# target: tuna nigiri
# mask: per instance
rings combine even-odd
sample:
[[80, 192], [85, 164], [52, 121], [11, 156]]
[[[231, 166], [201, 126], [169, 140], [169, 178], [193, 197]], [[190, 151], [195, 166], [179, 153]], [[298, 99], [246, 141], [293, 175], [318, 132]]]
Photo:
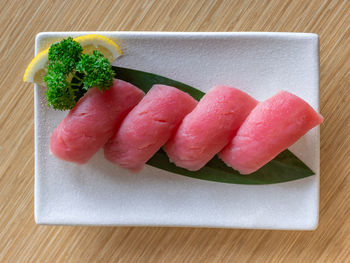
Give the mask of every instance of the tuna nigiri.
[[174, 136], [165, 144], [164, 149], [172, 162], [179, 166], [192, 171], [198, 170], [202, 167], [229, 143], [245, 119], [258, 102], [254, 99], [244, 92], [234, 88], [226, 86], [216, 86], [205, 95], [193, 111], [185, 117], [183, 121]]
[[166, 142], [174, 132], [184, 117], [193, 110], [197, 103], [190, 95], [176, 88], [164, 85], [154, 85], [151, 89], [141, 101], [127, 116], [121, 125], [118, 131], [109, 141], [105, 146], [105, 157], [112, 162], [124, 168], [134, 171], [140, 170], [143, 166]]
[[116, 131], [122, 120], [127, 114], [144, 96], [144, 92], [133, 85], [124, 81], [115, 79], [112, 87], [108, 90], [101, 92], [96, 88], [90, 89], [79, 101], [55, 130], [51, 136], [50, 147], [51, 152], [57, 157], [64, 160], [74, 162], [81, 164], [86, 163], [107, 141]]
[[314, 127], [322, 123], [323, 119], [310, 105], [300, 98], [286, 91], [280, 91], [277, 94], [263, 102], [259, 103], [253, 110], [242, 125], [233, 139], [223, 150], [219, 155], [224, 162], [238, 171], [242, 174], [248, 174], [257, 170], [274, 158], [281, 152], [293, 144], [302, 136]]

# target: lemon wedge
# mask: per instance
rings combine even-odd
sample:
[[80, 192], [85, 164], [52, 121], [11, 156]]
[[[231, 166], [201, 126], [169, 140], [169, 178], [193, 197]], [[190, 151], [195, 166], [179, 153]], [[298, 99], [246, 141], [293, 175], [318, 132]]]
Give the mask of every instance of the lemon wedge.
[[110, 62], [112, 62], [118, 57], [123, 54], [120, 48], [115, 42], [108, 38], [104, 36], [95, 34], [91, 34], [83, 36], [79, 37], [73, 39], [80, 43], [83, 48], [83, 53], [86, 54], [92, 54], [93, 51], [96, 50], [100, 51]]
[[[92, 54], [93, 51], [96, 50], [100, 51], [111, 63], [122, 54], [120, 47], [112, 40], [104, 36], [96, 34], [91, 34], [89, 35], [81, 36], [73, 39], [80, 43], [83, 49], [83, 54]], [[47, 72], [48, 64], [48, 50], [50, 49], [45, 49], [35, 56], [26, 69], [23, 78], [23, 82], [29, 82], [36, 83], [40, 85], [45, 84], [43, 79]]]
[[47, 72], [48, 64], [48, 49], [47, 49], [37, 54], [27, 67], [23, 77], [23, 81], [26, 82], [31, 82], [36, 83], [40, 85], [44, 84], [44, 83], [43, 79]]

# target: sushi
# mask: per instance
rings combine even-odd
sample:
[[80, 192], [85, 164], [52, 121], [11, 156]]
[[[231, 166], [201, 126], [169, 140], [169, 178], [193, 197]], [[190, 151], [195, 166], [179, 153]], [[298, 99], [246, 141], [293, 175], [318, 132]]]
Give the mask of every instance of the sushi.
[[107, 141], [116, 131], [121, 122], [127, 114], [144, 96], [144, 92], [133, 85], [127, 82], [121, 80], [115, 79], [111, 88], [102, 92], [95, 88], [90, 89], [78, 102], [65, 118], [53, 132], [51, 136], [50, 145], [50, 151], [57, 157], [64, 160], [81, 164], [86, 163]]
[[194, 110], [185, 117], [176, 133], [172, 137], [165, 145], [164, 148], [170, 159], [173, 162], [178, 166], [193, 171], [199, 170], [201, 168], [230, 142], [245, 119], [258, 102], [253, 98], [244, 92], [232, 87], [226, 86], [216, 86], [207, 93], [200, 101]]
[[105, 158], [114, 163], [124, 168], [134, 171], [140, 170], [147, 161], [168, 141], [170, 137], [175, 131], [185, 116], [195, 108], [198, 102], [188, 94], [180, 90], [170, 86], [162, 85], [154, 85], [146, 95], [140, 102], [127, 116], [121, 125], [118, 131], [108, 142], [104, 148]]
[[252, 111], [242, 125], [233, 139], [219, 154], [220, 158], [229, 166], [237, 170], [242, 174], [249, 174], [259, 169], [275, 157], [281, 152], [290, 146], [311, 129], [323, 122], [323, 117], [319, 114], [306, 102], [297, 96], [285, 91], [280, 91], [272, 97], [263, 102], [259, 103]]

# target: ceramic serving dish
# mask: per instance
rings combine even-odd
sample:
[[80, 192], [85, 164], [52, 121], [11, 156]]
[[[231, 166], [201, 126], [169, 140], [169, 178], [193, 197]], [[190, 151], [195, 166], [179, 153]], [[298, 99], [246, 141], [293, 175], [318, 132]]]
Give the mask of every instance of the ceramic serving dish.
[[[308, 230], [316, 228], [318, 220], [319, 184], [319, 128], [314, 128], [289, 149], [312, 169], [317, 175], [295, 181], [271, 185], [236, 185], [198, 180], [174, 174], [148, 166], [139, 173], [130, 173], [113, 165], [104, 159], [102, 151], [98, 152], [85, 166], [61, 161], [49, 153], [50, 134], [68, 112], [55, 111], [46, 107], [45, 88], [35, 85], [35, 219], [38, 224], [81, 225], [110, 225], [177, 226]], [[125, 54], [112, 64], [159, 74], [185, 83], [205, 92], [217, 84], [231, 85], [243, 90], [259, 100], [264, 100], [283, 88], [303, 98], [315, 109], [319, 110], [319, 59], [318, 36], [314, 34], [296, 33], [195, 33], [139, 32], [50, 32], [38, 34], [36, 40], [36, 53], [61, 38], [91, 33], [103, 34], [114, 39], [122, 48]]]

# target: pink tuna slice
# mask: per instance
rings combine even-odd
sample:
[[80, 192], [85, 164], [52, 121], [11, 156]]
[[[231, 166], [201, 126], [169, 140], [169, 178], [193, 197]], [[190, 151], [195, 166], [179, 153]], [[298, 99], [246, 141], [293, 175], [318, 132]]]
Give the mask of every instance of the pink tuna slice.
[[199, 170], [201, 168], [230, 142], [245, 119], [258, 102], [253, 98], [244, 92], [234, 88], [226, 86], [216, 86], [207, 93], [200, 101], [195, 109], [185, 117], [174, 136], [165, 144], [164, 149], [172, 162], [178, 166], [193, 171]]
[[259, 103], [253, 110], [242, 125], [233, 139], [223, 150], [219, 155], [222, 160], [229, 166], [237, 170], [242, 174], [249, 174], [256, 171], [294, 143], [311, 129], [323, 122], [323, 117], [316, 112], [309, 104], [297, 96], [285, 91], [280, 91], [272, 97], [263, 102]]
[[121, 125], [119, 130], [105, 146], [105, 158], [118, 165], [131, 171], [139, 171], [143, 166], [166, 142], [174, 132], [184, 117], [193, 110], [197, 103], [190, 95], [173, 87], [162, 85], [154, 85], [141, 101], [127, 116]]
[[101, 92], [96, 88], [90, 89], [79, 101], [55, 130], [51, 136], [50, 149], [53, 154], [57, 157], [64, 160], [81, 164], [86, 163], [108, 140], [116, 131], [121, 122], [130, 110], [141, 100], [144, 95], [142, 91], [133, 85], [124, 81], [115, 79], [112, 87], [108, 90]]

